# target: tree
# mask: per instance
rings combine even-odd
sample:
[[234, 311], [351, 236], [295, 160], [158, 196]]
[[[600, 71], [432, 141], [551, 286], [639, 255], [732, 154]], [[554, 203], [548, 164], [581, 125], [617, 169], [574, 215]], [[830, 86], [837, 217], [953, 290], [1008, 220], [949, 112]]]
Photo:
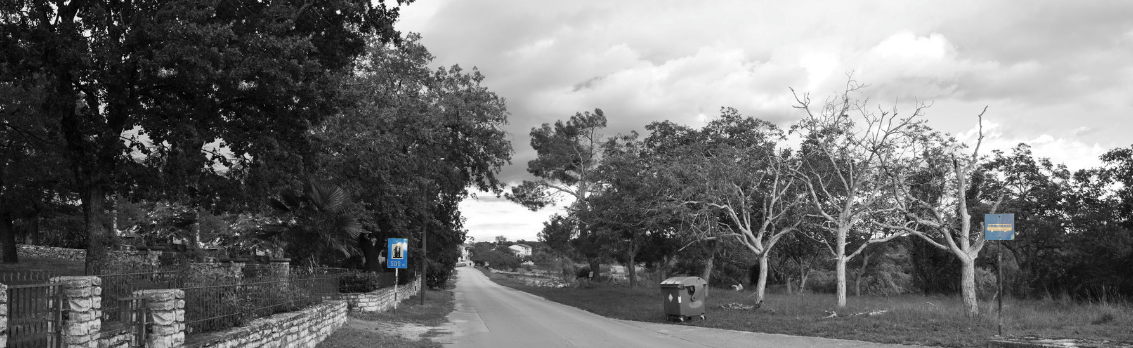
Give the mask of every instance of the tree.
[[296, 263], [308, 266], [325, 265], [335, 258], [346, 258], [358, 253], [358, 248], [354, 243], [360, 234], [367, 233], [348, 209], [347, 194], [342, 188], [312, 181], [308, 181], [302, 194], [285, 193], [280, 198], [271, 200], [272, 207], [287, 216], [283, 223], [265, 226], [263, 238], [268, 239], [282, 238], [287, 241], [288, 256], [294, 258]]
[[803, 220], [797, 209], [805, 199], [795, 185], [795, 173], [799, 165], [789, 151], [776, 150], [777, 143], [785, 139], [783, 132], [768, 122], [740, 115], [736, 109], [724, 108], [720, 117], [707, 125], [703, 131], [707, 147], [698, 151], [700, 155], [683, 164], [688, 170], [702, 172], [704, 176], [699, 185], [691, 185], [682, 196], [683, 204], [710, 210], [709, 214], [723, 215], [721, 223], [729, 232], [719, 236], [735, 240], [759, 259], [759, 273], [756, 288], [756, 302], [762, 302], [767, 282], [771, 250], [783, 236], [796, 230]]
[[[384, 270], [379, 261], [384, 238], [403, 237], [416, 239], [409, 244], [419, 246], [421, 236], [427, 236], [430, 261], [437, 262], [438, 273], [455, 265], [457, 248], [466, 237], [458, 205], [474, 189], [501, 194], [503, 186], [498, 177], [499, 169], [509, 162], [512, 149], [504, 130], [508, 115], [505, 100], [481, 85], [485, 77], [475, 68], [468, 72], [457, 65], [433, 69], [428, 66], [434, 58], [422, 44], [420, 35], [411, 32], [397, 46], [373, 39], [358, 63], [357, 75], [341, 81], [347, 99], [354, 102], [344, 112], [331, 116], [313, 135], [322, 150], [319, 157], [319, 175], [345, 187], [361, 205], [361, 222], [374, 233], [357, 241], [365, 257], [365, 269], [372, 271]], [[443, 271], [429, 280], [442, 283], [448, 277]]]
[[548, 221], [543, 222], [543, 228], [538, 234], [538, 241], [547, 245], [548, 248], [563, 255], [570, 255], [575, 252], [570, 243], [571, 236], [576, 229], [574, 225], [574, 220], [558, 214], [553, 214]]
[[[573, 199], [568, 209], [577, 222], [577, 214], [589, 209], [588, 197], [596, 190], [599, 181], [597, 168], [601, 161], [603, 136], [600, 132], [606, 125], [606, 118], [599, 108], [592, 112], [575, 113], [567, 122], [556, 121], [554, 125], [546, 124], [531, 130], [531, 146], [537, 151], [537, 158], [528, 162], [527, 171], [540, 179], [535, 181], [525, 180], [506, 195], [508, 199], [534, 211], [565, 198]], [[574, 238], [574, 247], [587, 258], [591, 270], [598, 269], [601, 256], [599, 235], [589, 226], [579, 223]]]
[[[923, 120], [919, 120], [926, 105], [918, 104], [912, 114], [901, 118], [896, 109], [872, 112], [867, 100], [854, 99], [851, 95], [865, 87], [850, 77], [842, 93], [825, 101], [820, 110], [813, 110], [809, 94], [795, 95], [797, 109], [803, 110], [807, 115], [794, 128], [803, 132], [804, 140], [800, 155], [803, 164], [796, 174], [806, 187], [813, 210], [809, 215], [821, 221], [821, 240], [835, 258], [838, 307], [846, 307], [846, 263], [861, 253], [868, 244], [884, 242], [905, 234], [900, 232], [886, 236], [870, 229], [871, 215], [888, 209], [891, 202], [890, 182], [886, 178], [886, 166], [898, 160], [909, 149], [906, 145], [923, 130]], [[846, 247], [856, 238], [862, 242], [852, 251]], [[861, 124], [856, 123], [850, 113], [856, 113]]]
[[[918, 236], [936, 248], [949, 251], [959, 260], [961, 269], [960, 286], [966, 314], [970, 317], [978, 316], [979, 310], [976, 295], [975, 272], [975, 262], [984, 245], [983, 233], [972, 233], [973, 226], [972, 217], [979, 199], [972, 191], [978, 192], [982, 188], [972, 185], [971, 179], [980, 164], [979, 149], [983, 139], [982, 128], [982, 119], [987, 107], [978, 116], [980, 123], [980, 134], [970, 156], [957, 153], [964, 147], [956, 145], [952, 138], [945, 139], [940, 133], [924, 132], [917, 142], [910, 144], [918, 155], [911, 156], [902, 164], [890, 163], [888, 173], [899, 223], [892, 221], [873, 221], [876, 225]], [[989, 210], [992, 214], [998, 209], [999, 199]], [[917, 226], [923, 226], [930, 231], [922, 231]]]
[[[204, 166], [191, 167], [183, 163], [204, 163], [203, 145], [220, 139], [256, 180], [245, 181], [253, 189], [272, 192], [302, 174], [302, 141], [307, 129], [336, 108], [338, 90], [334, 88], [332, 76], [349, 72], [353, 59], [363, 52], [365, 36], [375, 34], [385, 42], [397, 38], [392, 26], [399, 12], [386, 7], [383, 1], [353, 0], [311, 2], [203, 1], [172, 1], [94, 2], [82, 1], [6, 1], [0, 9], [6, 15], [0, 18], [0, 61], [21, 80], [40, 78], [44, 81], [44, 100], [39, 108], [44, 118], [58, 122], [74, 178], [74, 191], [80, 193], [89, 241], [86, 266], [88, 273], [97, 273], [106, 261], [105, 197], [123, 184], [117, 176], [132, 160], [122, 133], [132, 131], [148, 135], [155, 144], [170, 144], [165, 157], [183, 164], [177, 167], [204, 170]], [[210, 160], [225, 163], [214, 155]]]

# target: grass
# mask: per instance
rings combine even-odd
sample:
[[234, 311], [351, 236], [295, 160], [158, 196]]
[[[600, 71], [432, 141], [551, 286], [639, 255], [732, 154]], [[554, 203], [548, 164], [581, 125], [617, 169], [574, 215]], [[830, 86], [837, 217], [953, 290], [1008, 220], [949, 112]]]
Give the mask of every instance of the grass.
[[[403, 301], [395, 311], [356, 313], [352, 311], [349, 315], [351, 320], [361, 321], [360, 326], [365, 326], [370, 323], [405, 325], [416, 325], [435, 328], [447, 322], [446, 316], [454, 310], [454, 298], [451, 290], [453, 279], [444, 290], [426, 290], [425, 304], [421, 306], [419, 295], [415, 295]], [[441, 344], [432, 342], [429, 338], [440, 334], [436, 329], [431, 329], [421, 335], [421, 339], [415, 340], [407, 339], [395, 333], [353, 327], [348, 325], [336, 331], [316, 347], [321, 348], [356, 348], [387, 347], [428, 348], [441, 347]]]
[[[969, 318], [964, 315], [961, 299], [954, 297], [929, 297], [917, 295], [906, 295], [890, 297], [850, 296], [846, 308], [837, 309], [835, 296], [831, 294], [768, 294], [759, 310], [736, 310], [719, 308], [729, 303], [754, 304], [753, 292], [716, 289], [710, 289], [707, 298], [707, 321], [696, 320], [682, 325], [689, 325], [734, 330], [858, 340], [881, 343], [892, 343], [955, 347], [985, 346], [988, 339], [997, 334], [996, 317], [994, 303], [980, 302], [980, 317]], [[1133, 342], [1133, 309], [1125, 305], [1110, 303], [1079, 303], [1057, 300], [1029, 301], [1008, 299], [1004, 303], [1004, 336], [1019, 337], [1070, 338]], [[632, 288], [597, 285], [590, 288], [547, 288], [526, 286], [504, 276], [485, 272], [497, 283], [608, 317], [648, 322], [667, 322], [662, 307], [660, 288]], [[889, 310], [883, 314], [872, 316], [845, 316], [878, 310]], [[827, 319], [828, 311], [835, 311], [840, 317]]]

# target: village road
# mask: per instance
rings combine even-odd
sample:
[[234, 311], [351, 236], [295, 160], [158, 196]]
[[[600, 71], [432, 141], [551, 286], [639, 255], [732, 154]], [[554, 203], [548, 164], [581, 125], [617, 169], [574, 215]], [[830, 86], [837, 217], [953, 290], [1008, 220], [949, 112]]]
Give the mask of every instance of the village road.
[[449, 324], [441, 329], [446, 332], [433, 340], [449, 347], [489, 347], [493, 348], [522, 347], [546, 348], [557, 347], [644, 347], [653, 348], [676, 347], [876, 347], [911, 347], [844, 340], [745, 332], [677, 325], [620, 320], [607, 318], [494, 283], [477, 269], [459, 266], [455, 294], [455, 311], [448, 316]]

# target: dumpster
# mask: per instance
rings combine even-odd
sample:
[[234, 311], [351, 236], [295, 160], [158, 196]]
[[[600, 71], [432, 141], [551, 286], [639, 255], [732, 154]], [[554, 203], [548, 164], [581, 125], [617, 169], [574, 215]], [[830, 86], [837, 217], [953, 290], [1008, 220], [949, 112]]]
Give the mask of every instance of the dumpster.
[[684, 321], [697, 316], [704, 321], [705, 304], [705, 300], [707, 293], [707, 284], [705, 280], [699, 277], [672, 277], [660, 283], [664, 298], [664, 310], [669, 320]]

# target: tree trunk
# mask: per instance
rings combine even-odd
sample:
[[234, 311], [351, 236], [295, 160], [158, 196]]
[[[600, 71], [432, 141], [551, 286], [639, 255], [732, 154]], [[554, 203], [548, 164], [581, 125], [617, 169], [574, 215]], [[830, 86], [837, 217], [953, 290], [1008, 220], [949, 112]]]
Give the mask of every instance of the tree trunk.
[[762, 303], [764, 299], [768, 273], [769, 263], [769, 253], [765, 251], [762, 255], [759, 256], [759, 264], [760, 268], [755, 293], [756, 291], [756, 303]]
[[861, 295], [861, 291], [860, 287], [862, 278], [865, 274], [869, 259], [869, 255], [863, 251], [863, 260], [860, 268], [857, 274], [855, 282], [855, 296], [860, 297]]
[[30, 226], [28, 232], [25, 236], [25, 244], [38, 245], [41, 243], [40, 226], [40, 209], [35, 209], [29, 218], [30, 220], [29, 224]]
[[0, 212], [0, 243], [2, 243], [3, 263], [18, 263], [17, 247], [16, 246], [15, 233], [13, 229], [13, 221], [11, 213], [5, 210], [6, 211]]
[[978, 316], [979, 312], [976, 295], [975, 282], [975, 269], [974, 260], [964, 257], [959, 257], [962, 265], [961, 286], [962, 297], [965, 307], [967, 317], [974, 317]]
[[636, 287], [636, 277], [635, 260], [635, 256], [636, 252], [631, 252], [628, 256], [629, 265], [628, 266], [628, 272], [630, 287], [631, 289]]
[[798, 289], [798, 293], [801, 294], [805, 293], [805, 286], [807, 282], [809, 275], [809, 269], [804, 269], [800, 271], [801, 275], [799, 276], [801, 277]]
[[86, 229], [88, 236], [88, 243], [85, 267], [86, 275], [96, 275], [100, 273], [104, 267], [108, 258], [107, 243], [107, 234], [106, 227], [103, 222], [105, 218], [104, 205], [105, 200], [104, 189], [96, 184], [84, 191], [83, 200], [83, 210], [86, 223]]
[[788, 295], [790, 295], [794, 294], [794, 292], [792, 288], [794, 280], [792, 277], [789, 277], [788, 276], [786, 286], [787, 284], [787, 291]]
[[844, 254], [844, 250], [845, 246], [839, 243], [839, 254], [836, 258], [836, 268], [837, 290], [837, 305], [840, 309], [846, 307], [847, 301], [847, 293], [846, 264], [848, 260]]
[[710, 278], [714, 265], [714, 260], [718, 245], [716, 241], [712, 240], [707, 242], [711, 244], [708, 248], [708, 256], [705, 262], [704, 267], [702, 271], [702, 277], [706, 283], [710, 282]]

